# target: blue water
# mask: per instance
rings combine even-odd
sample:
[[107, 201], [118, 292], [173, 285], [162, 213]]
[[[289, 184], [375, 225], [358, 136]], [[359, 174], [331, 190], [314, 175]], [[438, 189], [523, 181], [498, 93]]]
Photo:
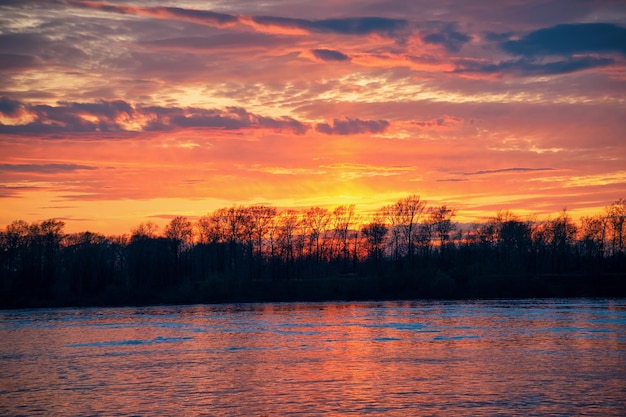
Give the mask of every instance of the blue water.
[[626, 299], [445, 301], [292, 303], [0, 311], [0, 415], [24, 415], [67, 416], [90, 415], [149, 416], [270, 416], [281, 415], [494, 416], [499, 415], [626, 416]]

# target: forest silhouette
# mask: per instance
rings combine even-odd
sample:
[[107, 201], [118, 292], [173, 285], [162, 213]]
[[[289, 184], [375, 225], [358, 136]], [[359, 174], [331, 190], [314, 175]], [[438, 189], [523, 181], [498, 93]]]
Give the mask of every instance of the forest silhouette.
[[565, 209], [554, 218], [525, 220], [508, 211], [501, 211], [487, 220], [461, 228], [455, 221], [456, 210], [446, 206], [430, 206], [417, 195], [411, 195], [378, 210], [367, 219], [357, 213], [354, 205], [340, 205], [333, 210], [317, 207], [301, 210], [281, 210], [267, 205], [233, 206], [219, 209], [194, 221], [182, 216], [172, 218], [160, 234], [155, 223], [145, 222], [132, 229], [130, 235], [108, 236], [91, 232], [65, 233], [63, 221], [53, 219], [32, 223], [16, 220], [0, 232], [0, 308], [226, 302], [439, 298], [626, 296], [626, 200], [620, 198], [596, 216], [584, 217], [576, 224]]

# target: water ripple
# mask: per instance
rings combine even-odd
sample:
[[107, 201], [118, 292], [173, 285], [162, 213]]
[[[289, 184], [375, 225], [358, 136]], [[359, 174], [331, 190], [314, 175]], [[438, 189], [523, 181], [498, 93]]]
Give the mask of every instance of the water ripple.
[[355, 416], [458, 415], [462, 416], [557, 415], [626, 416], [624, 377], [626, 369], [626, 300], [561, 300], [427, 301], [352, 303], [298, 303], [86, 309], [26, 310], [0, 313], [0, 415], [201, 416], [271, 416], [330, 415]]

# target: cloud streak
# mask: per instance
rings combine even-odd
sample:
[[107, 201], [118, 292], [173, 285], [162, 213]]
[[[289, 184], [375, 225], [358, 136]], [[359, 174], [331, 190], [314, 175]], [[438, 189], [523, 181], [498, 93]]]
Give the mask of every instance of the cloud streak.
[[151, 7], [147, 8], [129, 5], [118, 5], [94, 1], [80, 1], [70, 0], [66, 2], [58, 2], [62, 4], [67, 4], [71, 6], [104, 12], [128, 15], [153, 17], [163, 19], [176, 19], [193, 23], [215, 26], [223, 26], [235, 24], [239, 21], [238, 17], [233, 15], [204, 10], [198, 10], [175, 7]]
[[530, 32], [519, 39], [504, 41], [501, 45], [502, 49], [512, 54], [532, 57], [550, 55], [562, 55], [569, 56], [574, 54], [589, 53], [618, 52], [626, 56], [626, 28], [612, 24], [604, 23], [578, 23], [576, 24], [563, 24]]
[[468, 43], [472, 38], [466, 34], [455, 30], [451, 28], [445, 28], [445, 29], [432, 32], [422, 32], [421, 37], [422, 41], [428, 44], [440, 45], [450, 52], [459, 52], [464, 44]]
[[315, 57], [323, 61], [340, 61], [338, 62], [345, 61], [349, 61], [350, 57], [338, 51], [326, 49], [314, 49], [310, 52], [312, 52]]
[[458, 66], [454, 72], [459, 73], [477, 73], [490, 74], [532, 76], [569, 74], [575, 72], [591, 69], [609, 66], [615, 63], [615, 59], [586, 56], [568, 58], [556, 61], [544, 62], [538, 62], [533, 59], [524, 59], [504, 61], [497, 63], [490, 63], [470, 61], [459, 61]]
[[345, 119], [336, 119], [331, 123], [320, 123], [316, 124], [315, 128], [318, 132], [329, 135], [337, 134], [338, 135], [346, 135], [368, 133], [380, 133], [385, 131], [389, 125], [389, 122], [385, 120], [364, 120], [347, 118]]
[[482, 170], [471, 172], [462, 173], [466, 176], [494, 174], [512, 172], [531, 172], [550, 171], [554, 168], [539, 168], [517, 167], [513, 167], [511, 168], [507, 168], [488, 170]]
[[0, 171], [19, 173], [40, 173], [47, 174], [65, 172], [71, 172], [79, 170], [94, 170], [98, 168], [91, 166], [75, 164], [52, 163], [46, 164], [0, 164]]
[[259, 28], [276, 28], [293, 29], [301, 31], [304, 33], [329, 33], [345, 35], [364, 35], [375, 34], [393, 37], [408, 27], [408, 21], [403, 19], [392, 19], [380, 17], [354, 17], [331, 19], [311, 20], [269, 16], [252, 16], [251, 21]]

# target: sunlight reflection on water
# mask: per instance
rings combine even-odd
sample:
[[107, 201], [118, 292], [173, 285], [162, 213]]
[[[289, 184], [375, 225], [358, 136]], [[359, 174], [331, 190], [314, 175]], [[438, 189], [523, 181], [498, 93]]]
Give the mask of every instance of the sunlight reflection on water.
[[0, 311], [0, 415], [205, 415], [209, 416], [314, 415], [578, 415], [617, 416], [626, 414], [626, 299], [614, 300], [547, 300], [436, 302], [290, 303], [200, 306]]

